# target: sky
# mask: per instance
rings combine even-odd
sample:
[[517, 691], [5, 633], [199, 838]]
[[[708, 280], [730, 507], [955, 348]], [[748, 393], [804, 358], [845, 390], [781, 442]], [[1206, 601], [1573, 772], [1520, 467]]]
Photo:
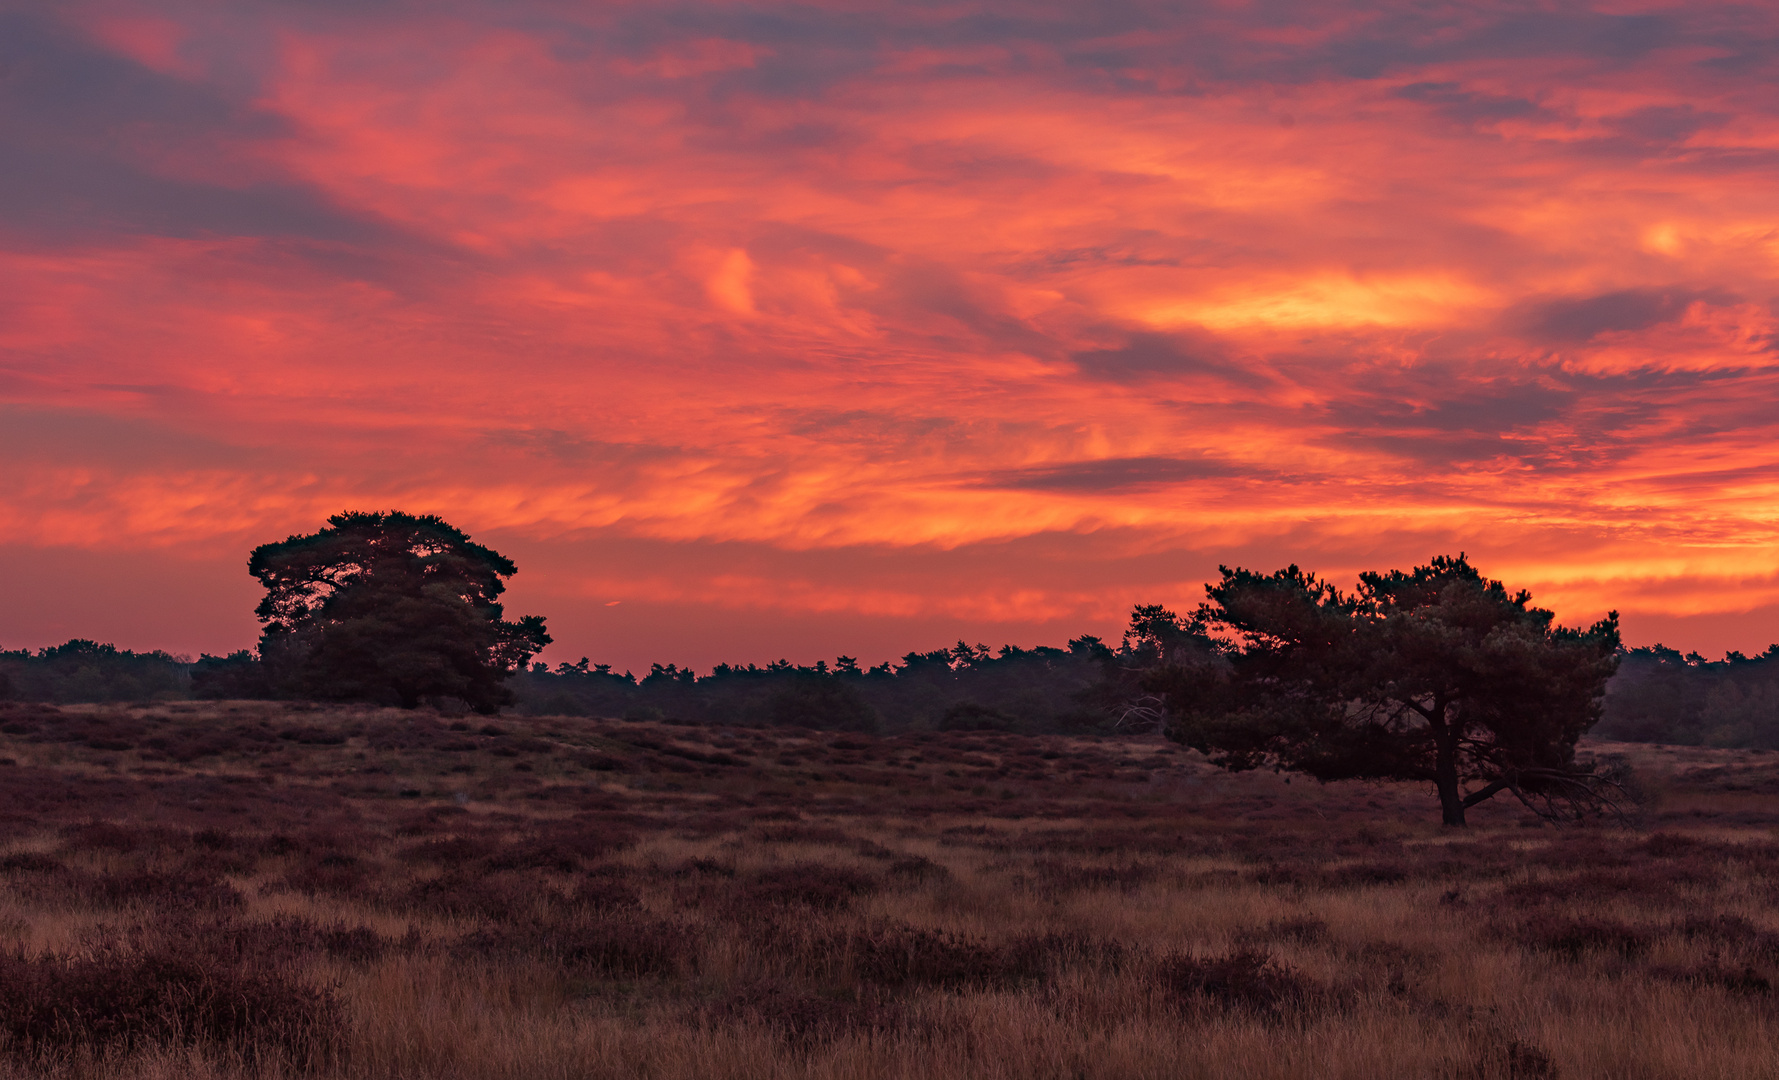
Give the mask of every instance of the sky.
[[545, 615], [556, 640], [543, 659], [693, 664], [888, 657], [963, 640], [1028, 645], [1119, 634], [1134, 603], [1193, 607], [1220, 565], [1307, 567], [1337, 582], [1458, 552], [1574, 625], [1620, 610], [1628, 643], [1754, 652], [1779, 639], [1779, 14], [1773, 4], [1411, 2], [730, 2], [0, 0], [0, 647], [36, 647], [76, 637], [196, 654], [249, 647], [257, 636], [247, 552], [354, 508], [436, 513], [517, 561], [507, 613]]

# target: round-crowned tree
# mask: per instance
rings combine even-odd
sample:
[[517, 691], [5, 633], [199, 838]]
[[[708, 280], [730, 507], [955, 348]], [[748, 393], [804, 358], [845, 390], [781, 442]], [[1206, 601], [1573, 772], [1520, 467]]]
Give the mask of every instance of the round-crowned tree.
[[264, 625], [259, 651], [273, 688], [281, 695], [323, 700], [370, 701], [412, 708], [426, 700], [458, 698], [480, 713], [492, 713], [512, 698], [504, 683], [551, 640], [540, 615], [506, 621], [498, 599], [517, 566], [436, 516], [389, 512], [345, 512], [329, 518], [327, 529], [255, 548], [248, 570], [267, 590], [255, 613]]
[[1138, 608], [1132, 634], [1158, 644], [1142, 685], [1165, 701], [1169, 737], [1205, 753], [1213, 763], [1234, 770], [1274, 766], [1323, 779], [1420, 780], [1433, 786], [1446, 825], [1464, 825], [1466, 809], [1505, 791], [1546, 816], [1568, 816], [1613, 808], [1623, 788], [1575, 759], [1576, 741], [1599, 719], [1605, 684], [1616, 668], [1619, 638], [1616, 612], [1584, 630], [1556, 625], [1552, 612], [1529, 605], [1530, 595], [1484, 577], [1461, 555], [1403, 571], [1364, 573], [1350, 595], [1294, 565], [1269, 575], [1225, 567], [1204, 604], [1186, 621], [1158, 608]]

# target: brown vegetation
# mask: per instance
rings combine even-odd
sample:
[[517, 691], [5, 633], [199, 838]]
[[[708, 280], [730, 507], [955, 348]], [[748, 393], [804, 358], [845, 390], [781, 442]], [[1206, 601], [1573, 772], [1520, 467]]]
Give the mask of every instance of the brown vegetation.
[[1481, 808], [1469, 831], [1423, 825], [1424, 791], [1223, 773], [1157, 739], [1091, 740], [960, 731], [895, 737], [562, 719], [455, 720], [425, 712], [229, 703], [0, 709], [0, 1072], [70, 1076], [577, 1077], [1746, 1077], [1779, 1075], [1778, 754], [1590, 745], [1590, 754], [1629, 753], [1653, 798], [1640, 829], [1539, 827], [1507, 806]]

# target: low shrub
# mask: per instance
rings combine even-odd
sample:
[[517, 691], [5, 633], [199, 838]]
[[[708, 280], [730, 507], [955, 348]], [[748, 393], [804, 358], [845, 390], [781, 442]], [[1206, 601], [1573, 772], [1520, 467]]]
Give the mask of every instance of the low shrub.
[[1738, 995], [1751, 996], [1769, 996], [1773, 989], [1771, 981], [1750, 965], [1739, 970], [1717, 965], [1709, 965], [1690, 967], [1661, 965], [1649, 967], [1648, 972], [1652, 978], [1698, 987], [1717, 987]]
[[1313, 916], [1300, 916], [1271, 922], [1262, 927], [1249, 928], [1238, 931], [1235, 936], [1236, 942], [1249, 945], [1273, 942], [1288, 942], [1304, 945], [1318, 944], [1327, 940], [1329, 936], [1327, 922]]
[[1703, 940], [1718, 944], [1731, 943], [1757, 943], [1773, 936], [1760, 930], [1742, 916], [1727, 914], [1705, 915], [1696, 913], [1687, 916], [1673, 924], [1671, 929], [1677, 934], [1690, 940]]
[[350, 896], [365, 892], [368, 867], [357, 857], [340, 851], [326, 850], [313, 855], [289, 871], [280, 884], [287, 890], [313, 895]]
[[1532, 919], [1521, 927], [1518, 934], [1519, 941], [1528, 948], [1558, 954], [1575, 960], [1589, 950], [1614, 954], [1628, 959], [1638, 957], [1649, 950], [1653, 936], [1649, 930], [1609, 919], [1580, 917], [1572, 918], [1546, 916]]
[[603, 827], [563, 827], [543, 833], [535, 834], [512, 844], [496, 847], [483, 861], [489, 870], [550, 869], [565, 873], [574, 872], [587, 863], [634, 845], [637, 836], [630, 831]]
[[558, 921], [512, 921], [476, 931], [459, 940], [455, 950], [461, 954], [522, 956], [552, 962], [571, 972], [626, 978], [675, 976], [690, 963], [697, 940], [692, 929], [679, 921], [658, 919], [631, 911], [590, 915]]
[[588, 875], [578, 883], [569, 895], [568, 902], [571, 906], [599, 911], [611, 911], [641, 908], [641, 897], [637, 890], [622, 878], [608, 874]]
[[952, 876], [950, 871], [943, 865], [920, 855], [908, 855], [891, 860], [885, 868], [885, 873], [892, 881], [905, 886], [917, 885], [947, 880]]
[[277, 733], [278, 738], [304, 745], [325, 746], [334, 746], [343, 745], [347, 740], [346, 734], [336, 729], [332, 730], [309, 725], [285, 727]]
[[276, 972], [240, 970], [185, 957], [157, 954], [105, 954], [93, 957], [26, 956], [0, 953], [0, 1052], [17, 1060], [43, 1060], [81, 1051], [133, 1050], [152, 1045], [222, 1047], [252, 1059], [275, 1055], [302, 1067], [315, 1067], [333, 1055], [345, 1022], [337, 1003], [329, 994]]
[[165, 921], [144, 929], [143, 934], [151, 935], [164, 949], [186, 956], [203, 956], [222, 963], [275, 967], [316, 954], [357, 964], [368, 964], [386, 956], [393, 946], [391, 941], [367, 926], [339, 922], [323, 925], [302, 917], [279, 915], [268, 921], [241, 922], [226, 914], [218, 918]]
[[134, 852], [143, 847], [154, 847], [171, 839], [161, 831], [143, 829], [107, 821], [93, 821], [64, 828], [60, 834], [63, 850], [76, 851], [99, 851], [123, 854]]
[[1191, 1005], [1208, 1005], [1246, 1010], [1261, 1014], [1277, 1015], [1305, 1006], [1320, 995], [1320, 989], [1261, 950], [1243, 949], [1221, 957], [1204, 958], [1181, 955], [1168, 956], [1157, 964], [1154, 977], [1164, 991], [1178, 1000]]
[[634, 766], [628, 761], [605, 754], [589, 751], [570, 754], [568, 760], [584, 769], [603, 772], [615, 772], [630, 771]]
[[1007, 956], [986, 942], [959, 934], [892, 924], [852, 932], [819, 942], [818, 951], [851, 955], [855, 978], [865, 984], [894, 988], [928, 986], [951, 988], [1000, 985], [1007, 982], [1011, 973]]
[[429, 864], [452, 867], [490, 857], [496, 851], [493, 842], [478, 836], [452, 836], [427, 840], [404, 849], [398, 854], [402, 862], [413, 864]]
[[825, 910], [839, 910], [849, 907], [855, 898], [876, 892], [881, 886], [879, 880], [869, 874], [849, 868], [805, 863], [756, 872], [735, 894], [736, 906], [742, 909], [760, 906], [804, 906]]
[[231, 833], [214, 827], [208, 827], [192, 834], [192, 844], [201, 850], [215, 852], [231, 850], [239, 846], [238, 838]]
[[91, 889], [96, 900], [115, 905], [143, 903], [165, 908], [199, 911], [213, 911], [237, 909], [245, 905], [242, 896], [234, 887], [219, 878], [192, 874], [166, 874], [145, 870], [123, 875], [103, 875], [91, 879]]
[[1680, 888], [1714, 884], [1722, 877], [1715, 869], [1688, 862], [1629, 867], [1589, 868], [1573, 874], [1517, 883], [1503, 888], [1501, 898], [1507, 903], [1518, 906], [1534, 906], [1556, 902], [1586, 902], [1623, 897], [1658, 904], [1676, 902]]
[[772, 843], [798, 843], [849, 847], [858, 844], [858, 838], [842, 830], [829, 826], [793, 824], [761, 828], [757, 834], [761, 840]]
[[34, 852], [27, 851], [10, 853], [0, 858], [0, 873], [37, 875], [61, 873], [67, 870], [65, 864], [53, 857]]
[[1135, 863], [1118, 866], [1098, 866], [1044, 859], [1033, 862], [1031, 876], [1024, 884], [1046, 892], [1091, 889], [1114, 889], [1130, 891], [1154, 879], [1158, 870], [1153, 864]]
[[1482, 1051], [1475, 1062], [1466, 1070], [1456, 1072], [1454, 1076], [1480, 1079], [1500, 1077], [1509, 1080], [1559, 1080], [1561, 1075], [1550, 1055], [1540, 1047], [1518, 1038], [1498, 1038]]
[[390, 951], [390, 941], [369, 927], [361, 925], [353, 926], [340, 923], [329, 926], [306, 928], [302, 940], [305, 944], [310, 943], [330, 957], [358, 964], [369, 964], [381, 958]]
[[1392, 861], [1368, 861], [1330, 868], [1321, 872], [1319, 881], [1324, 888], [1339, 889], [1398, 883], [1408, 880], [1412, 872], [1406, 864]]
[[534, 874], [520, 873], [473, 874], [452, 872], [440, 877], [416, 882], [402, 893], [398, 906], [448, 915], [476, 915], [499, 919], [519, 917], [536, 909], [540, 903], [560, 906], [565, 897], [549, 883]]
[[907, 1026], [908, 1016], [902, 1004], [873, 992], [868, 988], [852, 994], [818, 994], [807, 988], [775, 981], [761, 981], [736, 988], [703, 1011], [703, 1021], [718, 1026], [749, 1025], [766, 1027], [789, 1044], [807, 1046], [859, 1034], [892, 1032]]
[[737, 868], [732, 864], [705, 857], [692, 857], [670, 872], [672, 877], [686, 877], [698, 875], [709, 875], [729, 879], [737, 877]]
[[1133, 951], [1116, 941], [1084, 934], [1051, 932], [1043, 934], [1030, 934], [1016, 937], [1002, 947], [1003, 964], [1009, 980], [1028, 980], [1046, 977], [1056, 968], [1081, 964], [1111, 970], [1124, 969], [1133, 958]]

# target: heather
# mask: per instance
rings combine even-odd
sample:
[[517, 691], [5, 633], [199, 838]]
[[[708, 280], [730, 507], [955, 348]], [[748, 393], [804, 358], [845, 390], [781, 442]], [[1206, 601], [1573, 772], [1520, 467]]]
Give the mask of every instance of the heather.
[[1259, 1077], [1738, 1077], [1773, 1074], [1779, 924], [1773, 918], [1779, 759], [1758, 752], [1583, 742], [1584, 759], [1624, 755], [1644, 785], [1640, 821], [1555, 828], [1502, 801], [1479, 806], [1465, 831], [1428, 824], [1417, 785], [1314, 782], [1270, 773], [1228, 774], [1161, 738], [960, 731], [893, 734], [552, 717], [469, 718], [422, 710], [248, 702], [0, 707], [0, 1056], [15, 1073], [58, 1076]]

